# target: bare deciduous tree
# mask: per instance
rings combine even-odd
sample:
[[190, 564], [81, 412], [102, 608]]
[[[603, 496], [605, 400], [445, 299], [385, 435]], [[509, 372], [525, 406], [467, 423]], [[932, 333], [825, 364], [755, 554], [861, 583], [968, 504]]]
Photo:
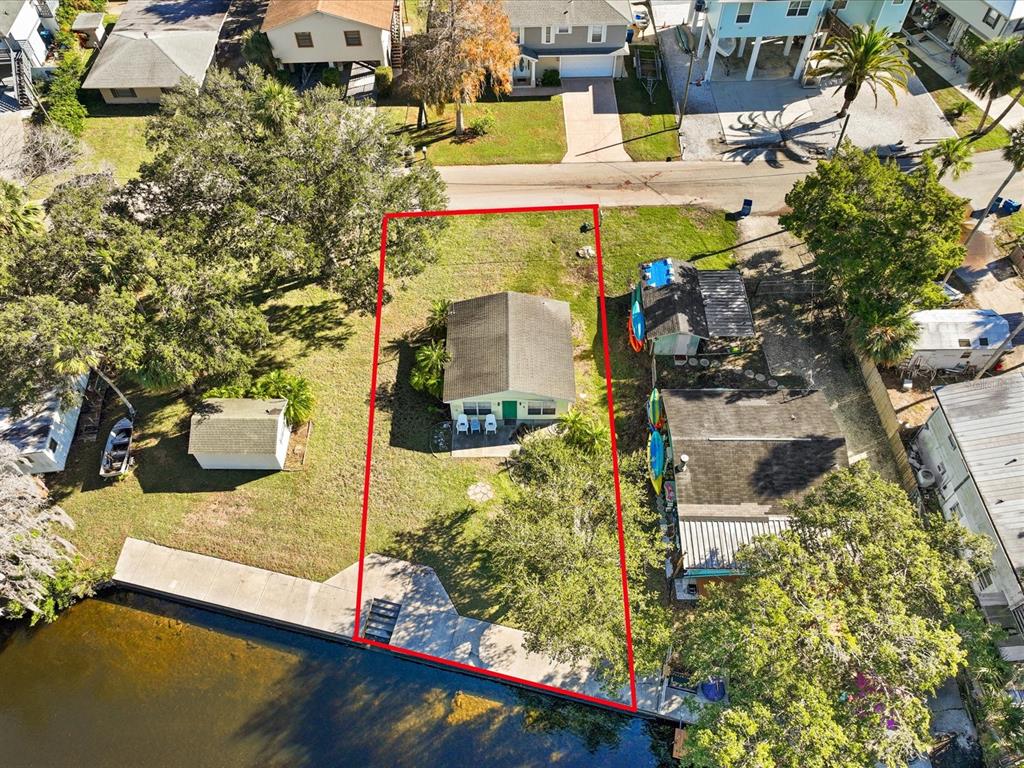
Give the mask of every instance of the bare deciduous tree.
[[53, 578], [60, 563], [71, 559], [75, 552], [73, 545], [58, 534], [59, 527], [73, 528], [73, 521], [62, 509], [49, 501], [31, 477], [24, 474], [18, 469], [11, 447], [0, 447], [0, 618], [21, 612], [19, 607], [35, 613], [41, 612], [39, 603], [46, 596], [49, 578]]
[[82, 148], [78, 139], [67, 130], [56, 124], [46, 124], [30, 127], [26, 130], [25, 141], [18, 167], [22, 179], [27, 184], [47, 174], [60, 172], [73, 166], [82, 154]]

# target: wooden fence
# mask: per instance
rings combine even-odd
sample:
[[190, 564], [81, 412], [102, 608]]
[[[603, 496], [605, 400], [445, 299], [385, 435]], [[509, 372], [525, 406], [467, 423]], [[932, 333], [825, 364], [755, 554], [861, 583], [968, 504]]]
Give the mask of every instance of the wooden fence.
[[907, 453], [902, 440], [900, 423], [885, 386], [875, 364], [854, 348], [854, 353], [857, 359], [870, 396], [880, 420], [895, 461], [900, 482], [912, 498], [918, 494], [918, 488], [914, 471], [910, 465]]

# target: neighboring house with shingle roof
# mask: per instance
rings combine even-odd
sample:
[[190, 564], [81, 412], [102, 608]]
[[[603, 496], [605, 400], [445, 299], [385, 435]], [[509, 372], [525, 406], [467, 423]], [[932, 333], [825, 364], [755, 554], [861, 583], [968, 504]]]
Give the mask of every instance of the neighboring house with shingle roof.
[[228, 0], [134, 0], [128, 2], [110, 34], [104, 41], [83, 83], [83, 88], [99, 90], [105, 102], [112, 104], [139, 103], [158, 103], [164, 93], [175, 87], [188, 77], [201, 85], [212, 61], [229, 5]]
[[393, 28], [401, 36], [401, 17], [396, 18], [397, 3], [392, 0], [270, 0], [261, 29], [267, 36], [280, 65], [294, 70], [295, 65], [318, 64], [340, 67], [347, 63], [360, 63], [372, 67], [391, 64]]
[[934, 389], [937, 407], [914, 439], [924, 467], [932, 474], [932, 479], [919, 478], [935, 487], [944, 516], [988, 538], [993, 543], [992, 566], [978, 574], [973, 586], [981, 607], [990, 622], [1003, 626], [1010, 636], [1000, 644], [1004, 659], [1024, 663], [1024, 372], [1014, 371], [989, 378], [946, 385]]
[[563, 301], [513, 292], [504, 292], [453, 303], [448, 315], [446, 347], [449, 357], [444, 376], [443, 401], [451, 407], [452, 417], [493, 415], [508, 424], [520, 421], [549, 421], [568, 411], [575, 399], [572, 323], [569, 305]]
[[667, 422], [669, 455], [674, 475], [669, 493], [675, 496], [678, 519], [678, 543], [681, 559], [675, 571], [684, 576], [676, 595], [684, 598], [687, 587], [696, 595], [696, 579], [737, 575], [736, 552], [756, 536], [780, 532], [789, 526], [784, 502], [801, 499], [831, 470], [849, 465], [845, 440], [823, 393], [816, 391], [792, 390], [715, 390], [663, 390], [661, 394]]
[[654, 354], [667, 355], [696, 355], [702, 340], [752, 338], [755, 334], [753, 318], [742, 277], [737, 270], [700, 270], [690, 263], [665, 259], [641, 265], [641, 290], [646, 331], [645, 339], [651, 341]]
[[503, 0], [503, 6], [520, 45], [521, 57], [515, 68], [513, 81], [516, 86], [533, 86], [538, 84], [546, 70], [559, 70], [561, 78], [584, 77], [625, 77], [624, 60], [628, 53], [627, 32], [633, 16], [627, 0]]
[[288, 400], [282, 399], [261, 400], [242, 398], [210, 398], [204, 400], [191, 419], [188, 453], [194, 456], [203, 469], [279, 470], [284, 468], [290, 434], [284, 415]]

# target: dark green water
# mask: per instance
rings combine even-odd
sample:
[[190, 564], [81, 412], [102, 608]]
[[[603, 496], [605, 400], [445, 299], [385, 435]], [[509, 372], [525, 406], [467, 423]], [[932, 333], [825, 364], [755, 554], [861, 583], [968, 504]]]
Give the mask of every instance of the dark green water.
[[323, 641], [143, 596], [122, 593], [77, 604], [53, 625], [18, 629], [0, 643], [0, 767], [14, 768], [214, 766], [276, 768], [317, 766], [371, 768], [586, 766], [662, 766], [672, 729], [400, 659], [387, 654]]

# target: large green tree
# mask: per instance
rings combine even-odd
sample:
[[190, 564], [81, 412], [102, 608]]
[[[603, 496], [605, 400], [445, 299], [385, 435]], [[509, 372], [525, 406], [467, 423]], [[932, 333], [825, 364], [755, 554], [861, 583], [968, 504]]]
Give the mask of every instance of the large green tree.
[[[609, 689], [614, 690], [628, 682], [624, 614], [612, 466], [609, 451], [595, 453], [571, 446], [564, 438], [535, 438], [525, 441], [512, 463], [511, 475], [521, 484], [489, 523], [488, 548], [494, 569], [501, 574], [501, 591], [515, 622], [527, 632], [527, 647], [570, 663], [588, 662], [598, 670]], [[656, 595], [647, 586], [649, 574], [662, 565], [657, 546], [656, 514], [646, 499], [641, 455], [623, 459], [621, 492], [637, 670], [645, 673], [660, 669], [668, 643], [668, 619]]]
[[[967, 85], [977, 95], [986, 99], [986, 104], [975, 132], [978, 137], [987, 133], [1003, 118], [1021, 97], [1024, 72], [1024, 47], [1018, 37], [994, 38], [979, 45], [972, 56], [972, 62], [967, 78]], [[989, 127], [985, 129], [985, 123], [995, 99], [1012, 93], [1017, 88], [1017, 95], [1000, 115], [993, 120]]]
[[[791, 528], [777, 536], [761, 537], [741, 550], [738, 561], [746, 574], [740, 581], [713, 585], [679, 631], [678, 651], [696, 677], [724, 676], [728, 684], [728, 703], [704, 705], [688, 738], [688, 765], [703, 768], [861, 768], [872, 765], [903, 765], [928, 743], [929, 715], [925, 698], [964, 664], [965, 654], [957, 628], [961, 614], [974, 608], [969, 581], [987, 559], [988, 543], [955, 523], [936, 522], [926, 530], [902, 489], [860, 465], [831, 473], [815, 492], [791, 507]], [[966, 551], [974, 552], [969, 563], [959, 555]]]
[[[963, 201], [946, 190], [939, 181], [935, 166], [927, 156], [913, 173], [903, 173], [895, 163], [883, 163], [874, 155], [861, 151], [846, 142], [833, 159], [819, 163], [814, 173], [796, 183], [785, 199], [792, 211], [780, 217], [780, 223], [804, 239], [814, 255], [816, 268], [829, 282], [854, 323], [892, 327], [910, 310], [932, 305], [936, 299], [933, 281], [963, 261], [964, 249], [960, 242]], [[865, 327], [864, 336], [875, 335]]]
[[[253, 65], [237, 76], [213, 69], [201, 87], [186, 84], [163, 98], [159, 114], [150, 121], [146, 138], [156, 157], [141, 168], [140, 178], [129, 186], [129, 206], [147, 216], [147, 223], [201, 263], [225, 265], [253, 284], [267, 286], [280, 279], [313, 279], [340, 292], [352, 307], [367, 309], [375, 305], [382, 216], [387, 212], [440, 209], [446, 205], [442, 182], [429, 163], [406, 168], [402, 156], [403, 145], [385, 118], [371, 109], [348, 103], [337, 89], [320, 87], [299, 95], [270, 78]], [[387, 269], [391, 279], [415, 273], [434, 257], [431, 234], [443, 225], [437, 216], [396, 221], [389, 230]]]

